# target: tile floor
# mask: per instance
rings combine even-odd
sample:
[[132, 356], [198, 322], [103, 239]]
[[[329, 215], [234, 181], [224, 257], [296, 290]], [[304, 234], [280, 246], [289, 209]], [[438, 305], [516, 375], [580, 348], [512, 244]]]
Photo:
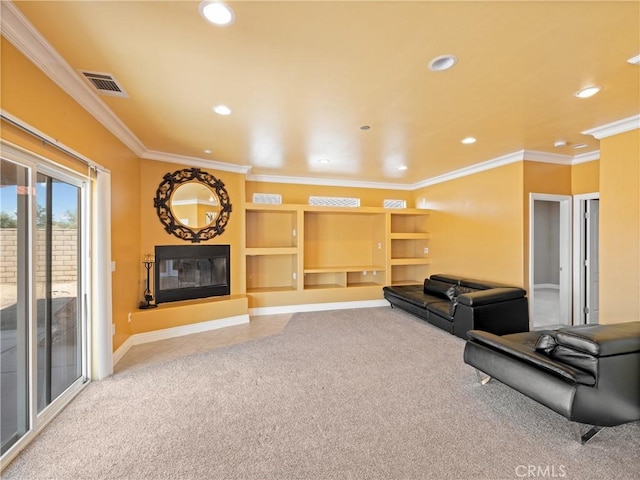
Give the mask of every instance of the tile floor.
[[278, 334], [286, 325], [293, 314], [280, 314], [251, 317], [248, 324], [234, 326], [147, 343], [133, 346], [115, 366], [114, 372], [119, 373], [146, 365], [205, 351], [224, 346], [249, 341], [263, 337]]

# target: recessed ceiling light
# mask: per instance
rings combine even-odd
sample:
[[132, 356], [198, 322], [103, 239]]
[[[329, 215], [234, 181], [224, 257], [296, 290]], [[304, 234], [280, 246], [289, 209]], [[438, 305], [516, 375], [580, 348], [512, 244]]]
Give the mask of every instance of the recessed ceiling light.
[[567, 145], [567, 142], [564, 140], [559, 140], [554, 143], [554, 147], [559, 148], [559, 147], [563, 147]]
[[212, 153], [212, 150], [208, 149], [206, 149], [202, 151], [204, 152], [204, 153], [208, 155]]
[[581, 98], [588, 98], [598, 93], [602, 88], [603, 87], [597, 86], [591, 86], [582, 89], [575, 93], [575, 96]]
[[221, 1], [215, 1], [207, 0], [200, 3], [199, 9], [202, 16], [208, 21], [216, 25], [221, 26], [230, 25], [236, 19], [232, 9]]
[[585, 143], [579, 143], [581, 144], [576, 144], [572, 145], [572, 148], [577, 149], [579, 149], [587, 147], [587, 144]]
[[476, 138], [472, 137], [467, 137], [460, 141], [464, 144], [472, 144], [476, 142]]
[[396, 168], [400, 171], [404, 171], [408, 169], [409, 168], [405, 165], [401, 165]]
[[640, 65], [640, 55], [638, 55], [634, 57], [628, 59], [627, 62], [634, 65]]
[[321, 158], [323, 159], [319, 159], [318, 162], [321, 164], [328, 164], [330, 163], [329, 159], [325, 158]]
[[435, 71], [442, 71], [447, 70], [453, 67], [457, 62], [457, 58], [453, 55], [443, 55], [434, 58], [429, 62], [428, 66], [430, 70]]
[[218, 105], [214, 107], [213, 106], [213, 111], [218, 114], [221, 115], [230, 115], [232, 110], [228, 107], [224, 105]]

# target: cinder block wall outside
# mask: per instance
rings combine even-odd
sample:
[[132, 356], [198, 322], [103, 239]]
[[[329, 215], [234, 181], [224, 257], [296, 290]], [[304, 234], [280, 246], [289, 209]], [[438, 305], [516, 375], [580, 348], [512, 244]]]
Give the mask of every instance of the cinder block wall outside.
[[[77, 276], [78, 230], [69, 228], [54, 228], [52, 232], [52, 284], [76, 282]], [[2, 255], [0, 259], [0, 284], [16, 285], [17, 279], [17, 254], [18, 248], [16, 228], [0, 228], [0, 243], [2, 250]], [[39, 267], [37, 273], [37, 280], [39, 284], [44, 282], [44, 265], [46, 254], [45, 248], [46, 232], [40, 229], [36, 234], [37, 252], [36, 260]]]

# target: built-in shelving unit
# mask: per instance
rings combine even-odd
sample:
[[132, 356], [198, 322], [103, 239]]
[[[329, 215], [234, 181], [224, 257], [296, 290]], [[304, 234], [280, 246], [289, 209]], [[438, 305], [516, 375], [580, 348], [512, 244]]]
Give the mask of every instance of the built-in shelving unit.
[[413, 211], [399, 211], [390, 214], [390, 230], [389, 234], [390, 244], [390, 265], [391, 273], [390, 284], [422, 283], [428, 274], [427, 267], [429, 263], [428, 252], [428, 242], [430, 237], [427, 228], [427, 222], [428, 216], [424, 213], [417, 213]]
[[428, 246], [427, 218], [429, 211], [412, 209], [393, 211], [389, 209], [373, 207], [324, 207], [304, 205], [271, 205], [247, 204], [246, 209], [246, 270], [247, 294], [259, 305], [324, 302], [329, 301], [375, 299], [383, 297], [381, 287], [388, 284], [409, 283], [421, 283], [426, 275], [428, 260], [425, 250]]
[[298, 289], [298, 273], [299, 269], [298, 260], [299, 250], [298, 233], [299, 229], [298, 220], [298, 209], [294, 207], [290, 208], [268, 205], [254, 205], [246, 210], [246, 271], [247, 293], [293, 291]]
[[334, 208], [315, 208], [304, 212], [304, 280], [303, 285], [305, 289], [338, 288], [385, 285], [385, 214], [379, 210]]

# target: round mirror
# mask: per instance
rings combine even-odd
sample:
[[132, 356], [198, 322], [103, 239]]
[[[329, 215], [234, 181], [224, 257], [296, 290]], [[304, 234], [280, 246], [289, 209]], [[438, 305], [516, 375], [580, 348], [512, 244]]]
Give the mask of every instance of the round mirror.
[[156, 193], [154, 204], [160, 221], [164, 226], [166, 231], [181, 239], [195, 243], [208, 240], [223, 233], [229, 220], [232, 209], [228, 193], [225, 188], [224, 183], [211, 174], [196, 168], [175, 171], [165, 175]]
[[220, 203], [215, 192], [205, 184], [194, 182], [189, 182], [181, 185], [176, 188], [170, 199], [169, 204], [175, 220], [182, 225], [193, 228], [203, 228], [208, 226], [213, 223], [218, 215], [220, 207]]

